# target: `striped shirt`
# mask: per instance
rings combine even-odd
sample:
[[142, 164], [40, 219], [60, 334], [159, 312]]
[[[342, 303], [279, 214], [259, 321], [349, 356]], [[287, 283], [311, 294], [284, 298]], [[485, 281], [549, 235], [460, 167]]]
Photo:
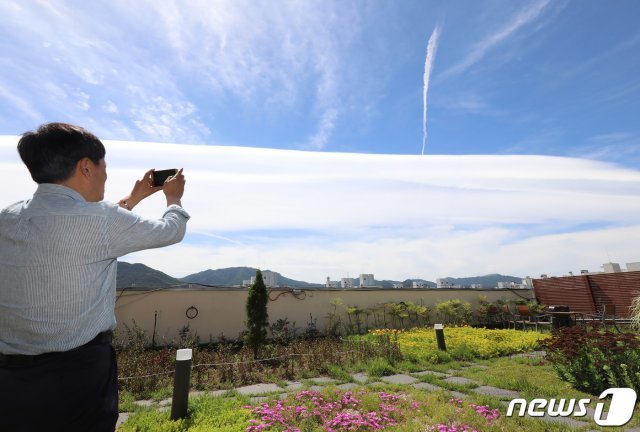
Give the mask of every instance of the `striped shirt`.
[[32, 199], [16, 203], [4, 209], [0, 214], [0, 353], [33, 355], [47, 352], [66, 351], [84, 344], [101, 332], [115, 328], [115, 297], [117, 258], [135, 251], [166, 246], [181, 241], [185, 234], [189, 214], [178, 205], [169, 206], [160, 220], [145, 219], [112, 203], [104, 202], [88, 202], [75, 190], [56, 184], [40, 184]]

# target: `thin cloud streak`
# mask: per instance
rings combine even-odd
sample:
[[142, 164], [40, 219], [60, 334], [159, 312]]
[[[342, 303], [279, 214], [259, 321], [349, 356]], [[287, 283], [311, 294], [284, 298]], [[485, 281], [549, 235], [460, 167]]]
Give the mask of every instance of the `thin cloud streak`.
[[446, 70], [441, 75], [441, 77], [447, 77], [460, 74], [464, 72], [481, 60], [493, 49], [504, 42], [517, 32], [527, 25], [539, 18], [551, 0], [542, 0], [535, 3], [519, 12], [518, 14], [498, 31], [489, 35], [473, 46], [472, 50], [462, 61]]
[[[158, 141], [200, 143], [213, 141], [217, 119], [210, 114], [228, 105], [248, 116], [257, 115], [280, 119], [295, 110], [316, 117], [316, 122], [283, 145], [314, 149], [323, 149], [332, 137], [339, 117], [349, 106], [339, 96], [348, 87], [350, 98], [364, 98], [364, 92], [349, 83], [345, 73], [349, 43], [359, 31], [356, 6], [288, 2], [275, 9], [270, 2], [158, 2], [145, 0], [136, 3], [117, 1], [98, 6], [88, 2], [78, 7], [64, 1], [43, 8], [31, 8], [9, 1], [0, 5], [0, 10], [9, 17], [8, 24], [0, 33], [8, 38], [21, 34], [12, 61], [0, 76], [6, 89], [21, 88], [20, 97], [5, 90], [0, 96], [32, 123], [42, 122], [44, 118], [56, 118], [84, 125], [104, 137]], [[192, 94], [210, 94], [211, 107], [204, 111]], [[38, 100], [39, 113], [24, 102]], [[60, 89], [56, 94], [42, 91], [46, 86]]]
[[308, 143], [304, 148], [311, 150], [320, 150], [324, 149], [332, 134], [338, 117], [338, 112], [334, 109], [329, 109], [323, 114], [320, 122], [318, 125], [318, 131], [310, 138]]
[[440, 31], [440, 26], [436, 26], [429, 39], [427, 49], [423, 79], [423, 135], [422, 150], [421, 154], [424, 155], [427, 139], [427, 100], [431, 73], [437, 50]]
[[[275, 117], [299, 105], [305, 97], [311, 97], [311, 102], [299, 109], [311, 112], [317, 119], [314, 131], [292, 143], [302, 149], [323, 150], [332, 137], [339, 115], [344, 108], [340, 96], [341, 90], [349, 85], [344, 82], [344, 53], [349, 40], [358, 30], [355, 10], [346, 5], [340, 5], [340, 13], [335, 13], [334, 6], [327, 3], [320, 8], [310, 3], [284, 3], [274, 10], [270, 2], [220, 2], [216, 8], [205, 2], [191, 4], [187, 6], [173, 2], [167, 4], [149, 1], [135, 13], [158, 15], [162, 30], [157, 31], [158, 38], [163, 39], [184, 70], [201, 78], [222, 100], [229, 93], [242, 102], [248, 110], [260, 113], [265, 110]], [[341, 29], [338, 37], [335, 28]]]
[[[41, 8], [30, 8], [17, 3], [5, 2], [0, 5], [0, 10], [8, 16], [7, 25], [0, 33], [21, 35], [15, 48], [20, 54], [14, 54], [13, 61], [3, 66], [0, 78], [8, 88], [19, 88], [24, 101], [38, 101], [38, 112], [16, 100], [13, 104], [21, 109], [29, 119], [37, 115], [43, 118], [29, 123], [42, 123], [46, 118], [72, 122], [83, 125], [104, 137], [129, 137], [142, 140], [163, 140], [175, 142], [202, 142], [211, 135], [209, 129], [201, 122], [195, 109], [183, 109], [191, 105], [177, 83], [175, 75], [167, 66], [172, 60], [166, 59], [164, 64], [157, 64], [138, 41], [124, 40], [119, 20], [100, 20], [100, 25], [95, 25], [95, 13], [90, 2], [79, 7], [60, 2], [43, 4]], [[105, 112], [103, 107], [109, 103], [119, 109]], [[117, 4], [111, 4], [107, 8], [117, 8]]]
[[17, 94], [9, 89], [4, 83], [0, 83], [0, 99], [5, 99], [15, 107], [27, 117], [32, 120], [36, 122], [42, 122], [43, 118], [41, 114], [35, 109], [27, 99]]

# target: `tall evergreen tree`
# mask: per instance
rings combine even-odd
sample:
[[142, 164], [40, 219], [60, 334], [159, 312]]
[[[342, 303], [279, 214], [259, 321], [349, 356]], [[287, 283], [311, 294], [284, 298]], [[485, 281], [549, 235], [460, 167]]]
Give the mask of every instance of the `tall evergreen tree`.
[[245, 344], [253, 349], [254, 358], [258, 358], [259, 350], [266, 340], [268, 323], [268, 315], [267, 311], [268, 295], [261, 271], [257, 269], [256, 274], [255, 282], [249, 287], [246, 305], [246, 313], [247, 317], [246, 322], [247, 333], [245, 337]]

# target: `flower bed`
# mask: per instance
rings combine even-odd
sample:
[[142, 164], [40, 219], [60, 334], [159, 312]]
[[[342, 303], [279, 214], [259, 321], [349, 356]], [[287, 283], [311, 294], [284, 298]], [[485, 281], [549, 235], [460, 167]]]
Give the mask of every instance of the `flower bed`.
[[[253, 424], [247, 428], [247, 432], [259, 432], [269, 428], [289, 430], [291, 431], [319, 427], [329, 432], [343, 430], [378, 430], [383, 429], [387, 426], [395, 425], [403, 418], [403, 408], [408, 409], [409, 405], [397, 395], [380, 392], [376, 395], [350, 391], [342, 392], [336, 390], [333, 394], [326, 395], [317, 391], [306, 390], [297, 394], [291, 403], [286, 400], [277, 400], [270, 404], [264, 403], [256, 407], [246, 406], [259, 420], [254, 419], [249, 421]], [[414, 401], [412, 406], [417, 408], [418, 403]]]
[[[424, 430], [449, 432], [460, 431], [478, 431], [480, 426], [492, 425], [500, 416], [499, 411], [484, 405], [469, 404], [465, 405], [461, 399], [451, 399], [448, 404], [438, 403], [431, 404], [413, 399], [412, 395], [405, 393], [335, 391], [322, 393], [308, 390], [298, 393], [292, 401], [284, 400], [277, 400], [271, 403], [264, 403], [256, 407], [246, 406], [257, 419], [250, 420], [251, 424], [245, 432], [259, 432], [266, 430], [297, 432], [304, 430], [320, 430], [329, 432], [348, 431], [373, 431], [395, 426], [402, 428], [409, 422], [421, 418], [426, 422]], [[453, 421], [429, 423], [436, 411], [442, 413], [451, 411], [452, 407], [454, 412], [449, 417], [470, 419], [474, 425]]]
[[534, 350], [540, 347], [541, 342], [548, 338], [548, 334], [510, 330], [496, 330], [483, 328], [461, 327], [451, 327], [444, 330], [447, 349], [446, 353], [438, 350], [434, 329], [424, 328], [417, 328], [405, 331], [399, 330], [373, 330], [364, 338], [374, 338], [378, 336], [391, 335], [397, 339], [403, 357], [411, 360], [435, 363], [445, 362], [452, 359], [461, 360], [466, 360], [474, 358], [489, 358], [530, 351]]

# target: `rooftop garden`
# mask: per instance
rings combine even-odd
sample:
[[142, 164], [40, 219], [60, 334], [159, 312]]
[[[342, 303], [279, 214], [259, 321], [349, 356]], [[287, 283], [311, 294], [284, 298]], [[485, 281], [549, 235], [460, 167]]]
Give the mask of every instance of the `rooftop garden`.
[[[483, 311], [472, 311], [463, 302], [449, 301], [430, 310], [419, 305], [388, 304], [369, 314], [355, 306], [343, 305], [337, 300], [327, 328], [319, 332], [312, 318], [304, 330], [297, 330], [285, 319], [269, 325], [268, 338], [256, 349], [240, 341], [223, 340], [204, 344], [185, 327], [175, 346], [194, 348], [191, 388], [205, 393], [190, 398], [188, 418], [174, 421], [156, 405], [145, 407], [133, 402], [139, 398], [158, 402], [171, 396], [175, 353], [174, 347], [149, 349], [146, 335], [137, 328], [130, 328], [118, 351], [121, 391], [121, 410], [132, 413], [119, 431], [365, 431], [511, 431], [623, 430], [619, 428], [603, 428], [594, 423], [592, 410], [587, 418], [568, 418], [563, 421], [506, 415], [509, 401], [517, 397], [527, 399], [590, 399], [594, 407], [602, 390], [611, 387], [628, 387], [640, 391], [640, 343], [636, 334], [612, 332], [599, 327], [572, 327], [553, 332], [491, 328], [479, 316]], [[239, 387], [257, 383], [276, 383], [278, 390], [256, 399], [237, 391]], [[445, 321], [446, 351], [439, 351], [431, 321]], [[640, 424], [640, 418], [635, 414], [626, 427]], [[316, 377], [327, 377], [328, 383], [318, 387]]]

